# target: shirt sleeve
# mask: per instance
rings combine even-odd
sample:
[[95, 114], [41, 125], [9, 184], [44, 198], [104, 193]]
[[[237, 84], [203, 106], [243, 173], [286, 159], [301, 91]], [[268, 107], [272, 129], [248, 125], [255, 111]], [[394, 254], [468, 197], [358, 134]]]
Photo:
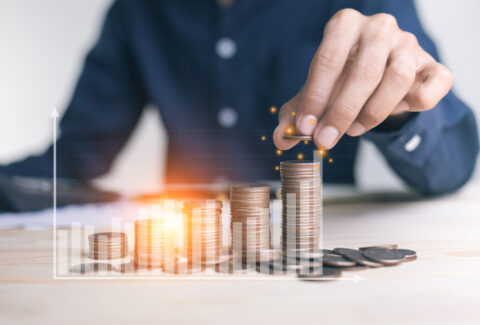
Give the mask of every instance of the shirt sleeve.
[[[73, 96], [61, 121], [59, 129], [60, 136], [57, 141], [57, 173], [58, 177], [82, 180], [92, 179], [106, 173], [110, 168], [114, 158], [124, 145], [134, 128], [140, 116], [145, 105], [145, 101], [128, 44], [128, 33], [122, 1], [116, 1], [108, 11], [101, 33], [97, 42], [86, 58], [82, 72], [75, 88]], [[0, 171], [8, 175], [19, 176], [52, 177], [52, 146], [46, 152], [40, 155], [29, 157], [22, 161], [6, 166], [0, 167]]]
[[[431, 195], [447, 193], [454, 191], [466, 183], [471, 176], [474, 168], [479, 148], [477, 125], [473, 113], [451, 90], [438, 104], [434, 109], [419, 113], [400, 129], [392, 132], [383, 132], [369, 131], [363, 137], [373, 142], [382, 153], [393, 170], [409, 185], [423, 194]], [[367, 15], [383, 12], [392, 14], [397, 20], [400, 28], [415, 34], [421, 46], [437, 60], [439, 59], [435, 45], [422, 29], [414, 4], [412, 0], [371, 0], [367, 1], [351, 2], [352, 6]]]

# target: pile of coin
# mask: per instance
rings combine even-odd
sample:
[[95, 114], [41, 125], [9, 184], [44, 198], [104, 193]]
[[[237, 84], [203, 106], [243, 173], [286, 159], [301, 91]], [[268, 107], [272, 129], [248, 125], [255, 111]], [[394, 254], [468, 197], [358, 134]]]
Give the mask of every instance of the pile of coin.
[[406, 249], [400, 249], [394, 244], [384, 245], [358, 248], [358, 250], [347, 248], [336, 248], [333, 250], [325, 249], [321, 249], [314, 252], [301, 252], [295, 257], [291, 256], [281, 257], [267, 261], [261, 261], [256, 263], [256, 268], [257, 272], [273, 275], [283, 275], [287, 274], [296, 275], [302, 279], [311, 280], [340, 277], [343, 271], [357, 271], [386, 266], [396, 265], [417, 259], [416, 251]]
[[312, 161], [285, 161], [280, 163], [282, 204], [282, 220], [281, 245], [283, 256], [296, 256], [301, 252], [313, 252], [318, 250], [320, 241], [320, 229], [322, 217], [322, 198], [321, 163]]
[[208, 264], [218, 262], [221, 258], [223, 242], [222, 239], [222, 211], [223, 205], [221, 200], [198, 200], [184, 202], [183, 209], [184, 250], [186, 256], [191, 264]]
[[270, 244], [270, 188], [266, 185], [260, 185], [250, 184], [248, 185], [240, 185], [231, 187], [230, 201], [231, 219], [232, 249], [235, 256], [241, 256], [244, 263], [248, 261], [255, 261], [259, 252], [269, 248]]
[[135, 221], [135, 239], [134, 262], [136, 266], [158, 267], [162, 267], [172, 254], [173, 247], [172, 242], [172, 235], [173, 235], [165, 225], [165, 219], [143, 219]]
[[88, 235], [89, 245], [89, 250], [88, 257], [94, 259], [117, 259], [125, 257], [127, 254], [128, 249], [127, 238], [126, 234], [121, 232], [101, 232], [92, 234]]

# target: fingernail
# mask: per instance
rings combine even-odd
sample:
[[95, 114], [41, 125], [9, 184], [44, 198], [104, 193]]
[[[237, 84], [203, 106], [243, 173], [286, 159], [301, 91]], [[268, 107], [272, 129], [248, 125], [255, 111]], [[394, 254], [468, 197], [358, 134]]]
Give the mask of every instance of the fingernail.
[[305, 135], [312, 135], [313, 131], [315, 128], [317, 124], [317, 120], [318, 121], [316, 117], [312, 115], [308, 115], [304, 117], [303, 118], [300, 124], [300, 132]]
[[339, 134], [339, 131], [334, 127], [330, 126], [326, 126], [326, 127], [319, 131], [316, 136], [315, 138], [317, 143], [322, 147], [329, 149], [332, 147], [337, 138]]
[[365, 127], [361, 124], [357, 122], [354, 122], [347, 131], [347, 134], [351, 136], [357, 136], [361, 135], [365, 131]]

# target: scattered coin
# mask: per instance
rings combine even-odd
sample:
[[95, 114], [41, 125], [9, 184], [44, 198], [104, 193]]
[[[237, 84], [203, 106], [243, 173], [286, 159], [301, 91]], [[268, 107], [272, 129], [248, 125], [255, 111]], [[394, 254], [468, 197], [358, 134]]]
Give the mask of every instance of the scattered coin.
[[350, 267], [355, 266], [356, 262], [347, 259], [339, 255], [328, 254], [324, 256], [322, 260], [324, 265], [336, 267]]
[[334, 251], [335, 253], [339, 254], [344, 257], [357, 263], [368, 267], [380, 267], [383, 265], [382, 264], [371, 260], [365, 257], [363, 253], [359, 251], [353, 249], [345, 248], [335, 248]]
[[417, 256], [416, 252], [412, 250], [406, 249], [394, 249], [398, 252], [399, 252], [404, 255], [405, 259], [407, 259], [416, 258]]
[[398, 248], [398, 245], [396, 244], [385, 244], [381, 245], [378, 245], [362, 247], [359, 248], [360, 251], [363, 251], [370, 248], [378, 248], [393, 249]]
[[389, 249], [377, 247], [372, 247], [374, 248], [369, 248], [363, 251], [364, 256], [374, 261], [381, 263], [385, 265], [392, 265], [400, 263], [404, 259], [404, 255], [394, 249]]

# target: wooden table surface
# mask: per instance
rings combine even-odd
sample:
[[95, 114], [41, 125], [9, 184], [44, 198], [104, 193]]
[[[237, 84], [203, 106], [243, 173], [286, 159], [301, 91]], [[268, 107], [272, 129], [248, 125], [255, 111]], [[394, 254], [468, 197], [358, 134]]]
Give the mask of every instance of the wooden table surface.
[[159, 280], [74, 280], [68, 279], [54, 280], [52, 276], [52, 231], [0, 230], [0, 324], [97, 324], [122, 323], [189, 324], [237, 324], [244, 323], [273, 324], [366, 323], [370, 324], [455, 323], [480, 324], [480, 189], [471, 186], [458, 194], [433, 200], [406, 202], [376, 202], [327, 204], [325, 208], [325, 248], [356, 247], [373, 244], [396, 243], [401, 247], [417, 250], [418, 260], [397, 266], [344, 273], [347, 278], [362, 277], [362, 281], [343, 280], [326, 282], [305, 282], [294, 279], [284, 280]]

